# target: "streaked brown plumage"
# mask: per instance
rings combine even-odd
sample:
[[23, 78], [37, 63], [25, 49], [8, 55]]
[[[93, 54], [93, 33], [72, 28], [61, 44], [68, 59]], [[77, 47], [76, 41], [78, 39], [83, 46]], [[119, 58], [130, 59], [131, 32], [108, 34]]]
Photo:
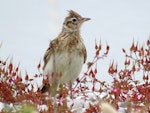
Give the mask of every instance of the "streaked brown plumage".
[[[70, 9], [69, 14], [65, 19], [61, 33], [58, 36], [58, 37], [51, 41], [47, 50], [44, 57], [44, 68], [43, 66], [44, 71], [44, 75], [48, 75], [49, 77], [49, 84], [45, 84], [42, 89], [41, 92], [43, 93], [47, 91], [48, 91], [51, 93], [55, 94], [57, 88], [60, 83], [70, 83], [72, 84], [78, 76], [82, 68], [82, 65], [85, 63], [87, 55], [85, 46], [82, 39], [80, 35], [80, 28], [83, 22], [90, 20], [89, 18], [84, 18], [74, 11]], [[48, 88], [52, 87], [51, 90]]]

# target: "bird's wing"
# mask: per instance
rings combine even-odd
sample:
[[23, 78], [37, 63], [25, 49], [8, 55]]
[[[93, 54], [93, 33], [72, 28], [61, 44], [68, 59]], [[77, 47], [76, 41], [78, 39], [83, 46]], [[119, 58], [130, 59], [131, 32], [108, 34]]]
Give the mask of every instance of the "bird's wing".
[[46, 64], [47, 64], [49, 59], [50, 59], [51, 56], [54, 51], [54, 50], [56, 47], [58, 43], [58, 39], [57, 38], [55, 39], [54, 40], [50, 42], [49, 46], [45, 53], [43, 60], [44, 60], [44, 64], [43, 69], [45, 68]]
[[48, 61], [51, 56], [52, 52], [51, 45], [51, 43], [50, 43], [48, 48], [45, 53], [44, 56], [43, 61], [44, 59], [44, 64], [43, 69], [44, 69]]
[[85, 64], [87, 57], [87, 52], [85, 47], [83, 43], [84, 49], [83, 47], [83, 52], [84, 62]]

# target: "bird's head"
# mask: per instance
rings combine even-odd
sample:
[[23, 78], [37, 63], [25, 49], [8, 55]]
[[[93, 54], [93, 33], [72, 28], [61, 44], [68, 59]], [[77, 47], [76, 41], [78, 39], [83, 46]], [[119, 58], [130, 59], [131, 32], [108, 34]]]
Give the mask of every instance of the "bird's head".
[[63, 24], [63, 29], [65, 29], [65, 31], [70, 32], [79, 31], [82, 24], [86, 21], [90, 20], [90, 18], [85, 18], [80, 15], [76, 12], [72, 10], [71, 11], [70, 9], [69, 14], [65, 19], [64, 23]]

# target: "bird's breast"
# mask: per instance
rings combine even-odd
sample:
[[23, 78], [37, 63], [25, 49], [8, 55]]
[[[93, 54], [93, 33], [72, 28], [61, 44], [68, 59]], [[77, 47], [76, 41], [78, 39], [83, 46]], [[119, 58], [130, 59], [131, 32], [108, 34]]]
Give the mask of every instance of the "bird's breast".
[[[78, 76], [79, 75], [82, 68], [82, 66], [84, 63], [84, 57], [80, 55], [77, 51], [71, 52], [69, 52], [66, 50], [60, 52], [54, 52], [56, 53], [52, 55], [46, 66], [44, 70], [44, 73], [47, 74], [51, 75], [55, 70], [57, 74], [58, 73], [61, 73], [62, 75], [59, 79], [59, 83], [65, 83], [74, 82], [75, 80]], [[50, 79], [52, 79], [49, 81], [53, 81], [53, 80], [52, 76]]]

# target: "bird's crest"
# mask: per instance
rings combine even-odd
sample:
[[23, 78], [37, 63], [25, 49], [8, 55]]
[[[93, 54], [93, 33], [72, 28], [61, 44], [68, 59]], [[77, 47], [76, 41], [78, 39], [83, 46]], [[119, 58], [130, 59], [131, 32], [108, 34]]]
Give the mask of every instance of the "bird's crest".
[[72, 10], [67, 11], [69, 12], [69, 17], [78, 17], [82, 18], [83, 17], [76, 12]]

